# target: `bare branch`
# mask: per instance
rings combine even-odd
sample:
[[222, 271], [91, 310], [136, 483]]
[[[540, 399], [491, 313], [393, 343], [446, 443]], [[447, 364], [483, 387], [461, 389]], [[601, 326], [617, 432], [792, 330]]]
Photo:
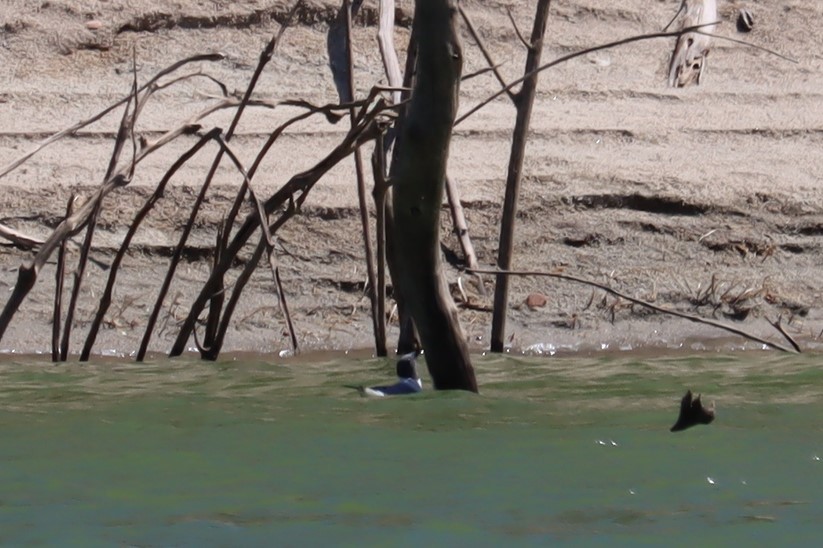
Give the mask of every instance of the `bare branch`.
[[492, 269], [467, 269], [467, 271], [474, 273], [489, 274], [509, 276], [532, 276], [556, 278], [583, 284], [601, 289], [615, 296], [645, 307], [658, 312], [683, 318], [687, 320], [712, 326], [724, 330], [784, 352], [795, 353], [795, 351], [779, 344], [766, 340], [724, 323], [661, 307], [634, 297], [627, 295], [604, 284], [571, 275], [551, 272], [537, 271], [508, 271]]
[[786, 332], [782, 325], [782, 318], [778, 317], [777, 321], [771, 322], [773, 321], [767, 319], [772, 326], [781, 333], [786, 340], [790, 343], [797, 353], [801, 353], [801, 349], [797, 342]]
[[[88, 119], [80, 122], [70, 127], [60, 131], [49, 137], [38, 145], [35, 149], [24, 155], [0, 170], [0, 179], [21, 165], [44, 148], [68, 135], [74, 134], [79, 130], [103, 118], [111, 112], [131, 99], [132, 95], [130, 94]], [[142, 91], [152, 85], [159, 79], [183, 66], [194, 62], [205, 61], [218, 61], [224, 59], [225, 55], [218, 53], [213, 53], [209, 54], [202, 54], [193, 56], [174, 63], [161, 71], [151, 80], [137, 90]]]
[[[499, 65], [495, 63], [484, 43], [477, 32], [471, 20], [461, 5], [459, 11], [469, 32], [477, 45], [489, 66], [487, 70], [491, 70], [504, 90], [507, 88], [507, 84], [497, 68]], [[516, 102], [515, 94], [508, 88], [506, 92], [513, 103]], [[462, 77], [465, 80], [478, 74], [473, 74]]]
[[44, 244], [43, 240], [26, 235], [1, 223], [0, 224], [0, 236], [8, 240], [18, 247], [27, 249]]
[[533, 47], [531, 43], [527, 41], [525, 37], [520, 30], [514, 18], [510, 8], [507, 7], [506, 11], [515, 32], [518, 38], [524, 47], [528, 50]]
[[534, 73], [538, 73], [555, 66], [584, 55], [595, 52], [634, 42], [649, 40], [653, 39], [677, 37], [687, 32], [694, 31], [701, 27], [688, 27], [676, 32], [663, 32], [638, 35], [588, 48], [562, 56], [552, 61], [538, 67], [533, 71], [512, 82], [502, 89], [494, 93], [462, 115], [457, 118], [454, 125], [456, 126], [473, 114], [482, 108], [527, 79]]

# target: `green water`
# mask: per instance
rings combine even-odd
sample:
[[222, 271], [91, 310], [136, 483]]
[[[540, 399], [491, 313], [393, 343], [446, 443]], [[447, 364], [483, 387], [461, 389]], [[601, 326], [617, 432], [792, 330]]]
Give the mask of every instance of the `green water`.
[[[392, 377], [392, 364], [378, 360], [338, 360], [312, 364], [243, 359], [214, 364], [191, 361], [54, 366], [29, 360], [15, 363], [8, 355], [0, 366], [0, 545], [118, 546], [519, 545], [686, 545], [694, 542], [817, 545], [823, 514], [823, 376], [819, 356], [780, 356], [765, 353], [666, 358], [609, 357], [541, 359], [486, 357], [475, 362], [483, 394], [437, 393], [390, 399], [362, 399], [343, 384], [378, 382]], [[670, 434], [681, 394], [689, 387], [717, 401], [718, 417], [713, 425]]]

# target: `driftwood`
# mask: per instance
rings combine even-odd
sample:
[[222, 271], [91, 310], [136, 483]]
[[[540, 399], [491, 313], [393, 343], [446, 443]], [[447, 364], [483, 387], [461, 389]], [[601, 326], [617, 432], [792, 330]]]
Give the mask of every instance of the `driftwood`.
[[[706, 68], [707, 57], [711, 47], [712, 38], [707, 32], [686, 32], [678, 37], [669, 65], [668, 78], [668, 86], [673, 87], [683, 87], [693, 84], [699, 85]], [[666, 27], [667, 29], [682, 12], [680, 30], [690, 27], [715, 24], [717, 20], [716, 0], [683, 0], [675, 17]]]
[[[374, 181], [373, 196], [376, 212], [376, 227], [377, 293], [378, 313], [381, 318], [381, 324], [384, 330], [387, 322], [386, 309], [386, 270], [389, 266], [391, 258], [387, 254], [389, 232], [386, 228], [393, 222], [387, 219], [391, 214], [385, 205], [390, 202], [391, 192], [387, 176], [387, 155], [394, 141], [393, 135], [402, 119], [404, 108], [400, 106], [404, 99], [404, 92], [408, 98], [408, 90], [401, 90], [404, 83], [394, 42], [395, 10], [394, 0], [379, 0], [378, 46], [389, 85], [395, 89], [391, 94], [391, 102], [399, 107], [400, 115], [394, 128], [390, 128], [386, 135], [379, 135], [372, 156], [373, 180]], [[416, 346], [416, 337], [413, 327], [405, 332], [401, 324], [401, 338], [410, 331], [412, 335], [412, 344], [401, 344], [400, 339], [396, 347], [404, 353]], [[415, 48], [413, 39], [409, 45], [409, 49]], [[410, 50], [409, 57], [413, 59], [414, 55]]]
[[[479, 265], [475, 251], [468, 232], [468, 225], [462, 205], [457, 184], [452, 177], [446, 177], [446, 193], [451, 213], [454, 230], [463, 251], [466, 263], [469, 268], [478, 268]], [[485, 296], [485, 289], [481, 276], [477, 275], [478, 286], [481, 294]]]
[[465, 338], [457, 317], [457, 312], [442, 271], [440, 244], [440, 215], [452, 129], [458, 105], [458, 94], [463, 58], [456, 22], [456, 0], [417, 0], [412, 33], [419, 37], [417, 45], [417, 74], [406, 118], [399, 136], [395, 170], [392, 178], [395, 246], [395, 289], [401, 292], [420, 335], [435, 388], [477, 391], [477, 385]]
[[0, 237], [1, 237], [9, 241], [14, 245], [22, 249], [29, 249], [44, 244], [43, 240], [30, 236], [2, 224], [0, 224]]

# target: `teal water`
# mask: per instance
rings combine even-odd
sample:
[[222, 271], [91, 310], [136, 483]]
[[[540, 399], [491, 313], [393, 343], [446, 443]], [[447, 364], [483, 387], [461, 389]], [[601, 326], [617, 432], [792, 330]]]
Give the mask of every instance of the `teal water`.
[[[0, 363], [0, 545], [95, 546], [385, 546], [608, 545], [730, 543], [817, 545], [823, 514], [823, 376], [819, 356], [781, 356], [764, 352], [728, 356], [545, 358], [478, 357], [476, 365], [483, 394], [429, 392], [418, 396], [387, 399], [362, 399], [343, 384], [378, 382], [392, 377], [393, 366], [388, 361], [343, 359], [311, 363], [240, 359], [217, 363], [190, 361], [55, 366], [34, 361]], [[679, 399], [688, 387], [717, 402], [718, 418], [713, 425], [671, 435]]]

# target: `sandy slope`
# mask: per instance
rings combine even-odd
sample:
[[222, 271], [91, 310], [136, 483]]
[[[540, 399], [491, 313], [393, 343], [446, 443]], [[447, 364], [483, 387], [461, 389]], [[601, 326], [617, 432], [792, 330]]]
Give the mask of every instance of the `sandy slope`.
[[[675, 90], [665, 87], [665, 68], [672, 42], [657, 40], [588, 55], [546, 72], [541, 79], [524, 176], [516, 265], [523, 269], [563, 269], [658, 303], [720, 319], [736, 318], [740, 327], [772, 334], [765, 318], [791, 320], [791, 332], [807, 339], [821, 331], [821, 235], [823, 231], [823, 101], [823, 36], [812, 26], [823, 17], [823, 4], [806, 0], [747, 3], [757, 23], [748, 40], [798, 58], [797, 65], [734, 43], [718, 42], [710, 57], [706, 82], [698, 88]], [[263, 45], [278, 28], [290, 3], [277, 0], [123, 2], [58, 0], [46, 3], [6, 0], [0, 14], [0, 166], [5, 166], [49, 134], [89, 116], [126, 94], [132, 81], [132, 54], [135, 50], [141, 80], [187, 55], [212, 51], [225, 52], [226, 61], [201, 66], [233, 90], [244, 90]], [[282, 273], [303, 346], [310, 348], [362, 348], [371, 343], [352, 162], [344, 162], [313, 190], [304, 214], [283, 230]], [[634, 308], [581, 285], [533, 279], [513, 282], [509, 330], [515, 348], [678, 345], [688, 338], [716, 332]], [[103, 177], [118, 119], [116, 115], [50, 147], [1, 180], [0, 222], [43, 238], [58, 221], [70, 193], [92, 189]], [[138, 237], [120, 280], [108, 329], [102, 333], [98, 350], [129, 352], [136, 346], [172, 248], [212, 156], [201, 153], [179, 176]], [[493, 263], [514, 109], [501, 98], [456, 127], [450, 171], [459, 184], [480, 262]], [[335, 2], [308, 1], [258, 86], [259, 97], [274, 100], [303, 97], [319, 104], [336, 100], [326, 63], [325, 35]], [[598, 43], [662, 28], [679, 2], [574, 0], [553, 6], [544, 60]], [[223, 170], [196, 228], [183, 270], [172, 291], [154, 349], [165, 351], [174, 326], [206, 273], [215, 230], [240, 181], [228, 168]], [[127, 222], [174, 159], [194, 141], [181, 139], [140, 165], [133, 184], [107, 199], [94, 257], [109, 262]], [[286, 347], [269, 272], [260, 268], [247, 292], [227, 341], [226, 349], [264, 351]], [[292, 174], [310, 166], [332, 148], [346, 130], [317, 119], [290, 132], [277, 144], [256, 184], [263, 193], [273, 192]], [[504, 13], [509, 6], [522, 29], [529, 30], [534, 1], [463, 1], [507, 79], [521, 75], [524, 54]], [[219, 88], [202, 78], [160, 92], [141, 118], [139, 132], [149, 140], [207, 106]], [[15, 319], [0, 348], [33, 351], [48, 349], [54, 271], [49, 267]], [[366, 1], [367, 12], [356, 28], [357, 81], [362, 91], [382, 80], [381, 67], [374, 39], [374, 2]], [[258, 110], [244, 119], [233, 142], [247, 163], [288, 109]], [[105, 274], [95, 266], [87, 278], [79, 308], [76, 336], [84, 334]], [[11, 291], [17, 265], [30, 255], [5, 245], [0, 250], [0, 290]], [[461, 92], [465, 111], [496, 88], [488, 75], [466, 81]], [[478, 310], [463, 311], [464, 327], [479, 347], [485, 344], [490, 316]], [[412, 1], [399, 3], [398, 42], [406, 41]], [[733, 3], [721, 3], [721, 34], [734, 37]], [[484, 67], [477, 48], [466, 41], [466, 73]], [[549, 295], [548, 305], [532, 311], [521, 303], [534, 290]], [[450, 262], [460, 266], [458, 243], [448, 234], [443, 242]], [[226, 127], [229, 115], [219, 114], [208, 123]], [[473, 304], [487, 301], [467, 282]], [[450, 280], [457, 286], [458, 270], [450, 268]]]

